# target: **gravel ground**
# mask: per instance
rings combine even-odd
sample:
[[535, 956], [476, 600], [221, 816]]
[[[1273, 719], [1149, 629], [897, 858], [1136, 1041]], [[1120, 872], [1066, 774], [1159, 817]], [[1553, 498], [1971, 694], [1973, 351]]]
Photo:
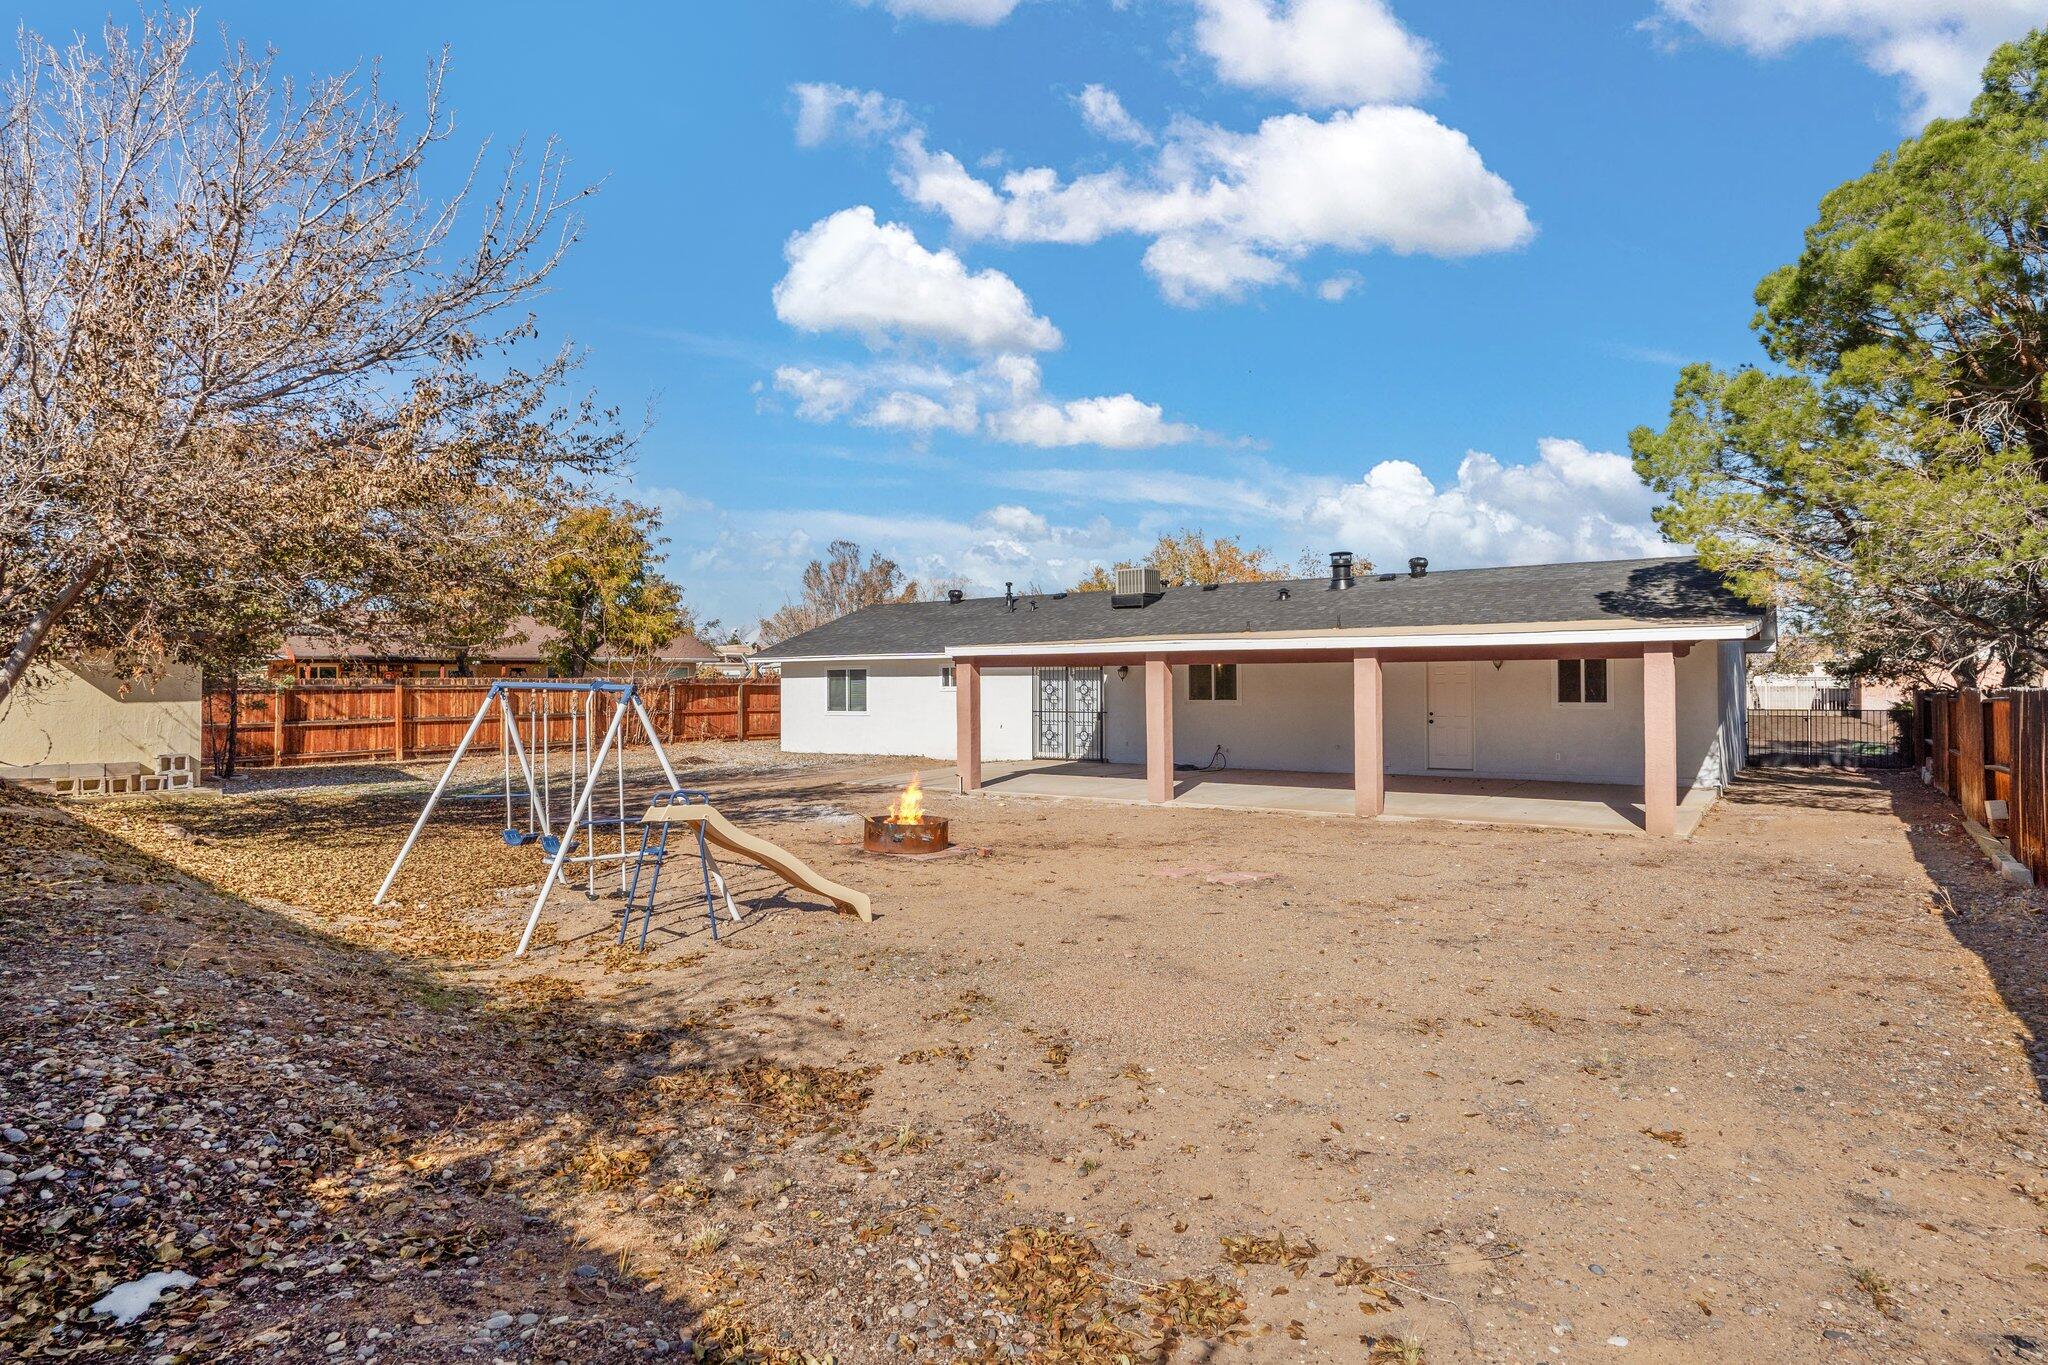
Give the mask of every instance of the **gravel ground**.
[[[613, 949], [616, 902], [559, 896], [533, 956], [508, 959], [535, 868], [502, 846], [486, 802], [453, 809], [387, 913], [364, 905], [424, 788], [367, 783], [77, 807], [94, 829], [34, 802], [3, 812], [29, 834], [5, 865], [10, 947], [0, 967], [9, 1098], [0, 1227], [15, 1248], [0, 1344], [65, 1352], [111, 1342], [181, 1359], [641, 1359], [666, 1349], [725, 1359], [1691, 1360], [2048, 1359], [2048, 1148], [2042, 900], [1991, 877], [1944, 803], [1907, 778], [1752, 774], [1688, 841], [938, 796], [969, 856], [914, 864], [867, 859], [852, 846], [851, 816], [878, 808], [889, 765], [713, 750], [689, 773], [729, 812], [875, 897], [874, 925], [831, 915], [751, 868], [728, 869], [745, 918], [714, 945], [687, 893], [666, 894], [648, 956]], [[197, 1279], [123, 1330], [85, 1310], [111, 1284], [182, 1266]]]

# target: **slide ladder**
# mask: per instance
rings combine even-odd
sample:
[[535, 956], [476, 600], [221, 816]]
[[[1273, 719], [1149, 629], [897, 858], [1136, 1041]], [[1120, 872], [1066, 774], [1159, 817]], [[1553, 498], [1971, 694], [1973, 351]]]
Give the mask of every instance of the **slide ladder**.
[[872, 921], [871, 902], [866, 894], [825, 878], [788, 850], [741, 830], [710, 805], [708, 794], [700, 791], [678, 790], [657, 795], [643, 818], [639, 854], [630, 874], [618, 942], [625, 943], [635, 913], [641, 915], [639, 946], [644, 949], [651, 926], [656, 894], [664, 865], [674, 851], [669, 843], [671, 831], [687, 827], [694, 836], [708, 921], [715, 941], [719, 936], [717, 908], [720, 897], [732, 919], [739, 919], [715, 856], [713, 848], [761, 865], [796, 889], [825, 898], [837, 908], [854, 913], [864, 921]]

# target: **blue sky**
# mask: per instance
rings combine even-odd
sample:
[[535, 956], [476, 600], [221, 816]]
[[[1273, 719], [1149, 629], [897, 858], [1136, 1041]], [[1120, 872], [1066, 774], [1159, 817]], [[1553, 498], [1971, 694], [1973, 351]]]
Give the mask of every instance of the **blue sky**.
[[[1759, 276], [1793, 256], [1819, 197], [1933, 113], [1958, 109], [1989, 46], [2024, 31], [2032, 4], [2013, 0], [1815, 0], [1792, 17], [1767, 0], [1471, 0], [797, 0], [567, 7], [493, 4], [201, 5], [202, 22], [276, 49], [284, 71], [327, 72], [381, 57], [390, 96], [411, 103], [427, 58], [447, 45], [458, 132], [441, 172], [453, 178], [475, 142], [558, 137], [579, 176], [602, 182], [580, 243], [539, 308], [544, 332], [588, 349], [587, 379], [605, 401], [651, 417], [630, 491], [664, 508], [670, 568], [698, 612], [744, 630], [793, 591], [803, 563], [840, 535], [892, 554], [914, 573], [1058, 587], [1183, 525], [1242, 535], [1285, 556], [1348, 547], [1390, 564], [1418, 552], [1442, 567], [1631, 553], [1655, 546], [1647, 496], [1618, 459], [1631, 426], [1662, 421], [1680, 362], [1751, 360], [1750, 292]], [[20, 18], [54, 36], [79, 22], [77, 5], [28, 4]]]

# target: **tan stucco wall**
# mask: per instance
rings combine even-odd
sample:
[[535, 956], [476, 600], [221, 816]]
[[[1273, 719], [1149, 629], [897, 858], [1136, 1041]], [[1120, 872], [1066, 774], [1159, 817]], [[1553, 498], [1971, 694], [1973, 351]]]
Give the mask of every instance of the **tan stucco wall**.
[[26, 687], [17, 687], [0, 707], [0, 765], [19, 766], [56, 763], [142, 763], [153, 769], [160, 754], [188, 754], [197, 763], [201, 746], [201, 679], [198, 669], [175, 665], [156, 678], [127, 678], [84, 664], [59, 664], [32, 668]]

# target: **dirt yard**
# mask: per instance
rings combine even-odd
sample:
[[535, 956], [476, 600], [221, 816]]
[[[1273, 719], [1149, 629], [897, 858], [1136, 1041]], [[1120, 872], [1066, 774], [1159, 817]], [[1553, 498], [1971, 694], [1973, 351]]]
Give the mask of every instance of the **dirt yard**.
[[[132, 1352], [145, 1360], [737, 1360], [2048, 1361], [2047, 899], [1997, 881], [1945, 805], [1908, 776], [1750, 775], [1690, 841], [936, 795], [968, 855], [906, 864], [859, 854], [854, 814], [878, 812], [905, 765], [791, 761], [750, 745], [680, 755], [729, 816], [874, 896], [874, 924], [834, 915], [742, 865], [728, 869], [746, 918], [713, 944], [698, 900], [667, 894], [647, 957], [613, 947], [617, 901], [564, 896], [530, 959], [510, 961], [539, 854], [504, 847], [491, 800], [458, 802], [421, 848], [388, 915], [367, 903], [423, 794], [427, 767], [256, 780], [237, 793], [66, 807], [2, 804], [0, 1235], [8, 1249], [0, 1354]], [[192, 1275], [129, 1328], [87, 1310], [108, 1288], [155, 1270]]]

